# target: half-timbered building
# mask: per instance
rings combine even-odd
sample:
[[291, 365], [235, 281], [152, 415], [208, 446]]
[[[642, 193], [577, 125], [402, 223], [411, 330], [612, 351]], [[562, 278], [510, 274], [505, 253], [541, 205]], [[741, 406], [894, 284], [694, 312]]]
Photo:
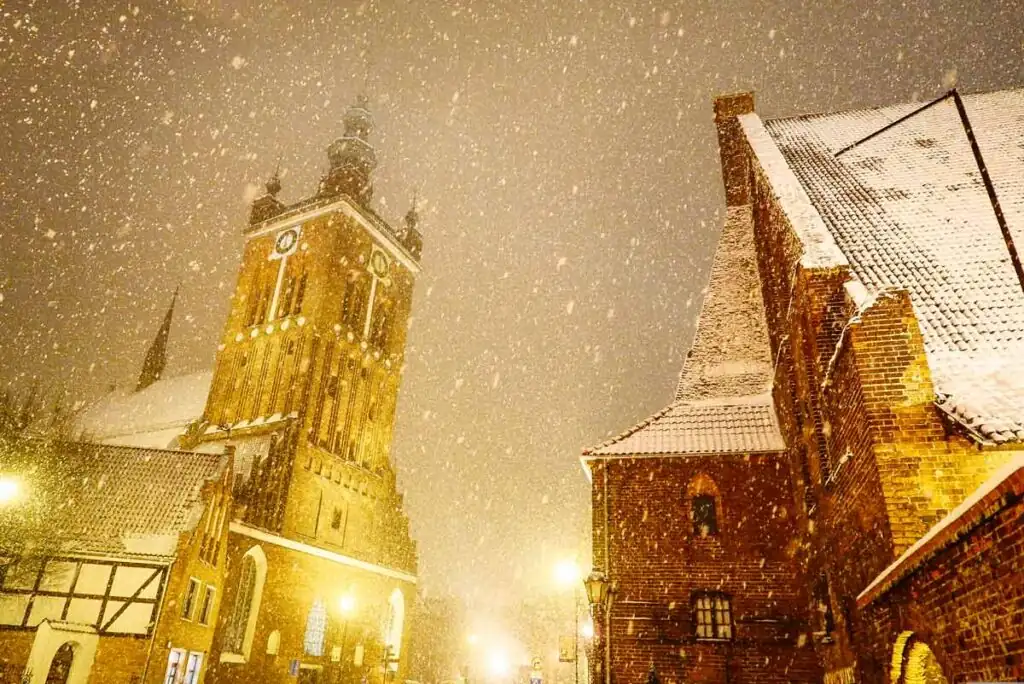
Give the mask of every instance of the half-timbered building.
[[[221, 596], [232, 500], [230, 456], [78, 443], [52, 446], [67, 476], [47, 498], [55, 510], [46, 518], [52, 519], [51, 541], [0, 558], [0, 679], [1, 684], [82, 684], [89, 681], [179, 682], [197, 684], [211, 642]], [[23, 497], [45, 496], [33, 489], [46, 480], [46, 472], [22, 478]], [[34, 449], [32, 444], [15, 448]]]

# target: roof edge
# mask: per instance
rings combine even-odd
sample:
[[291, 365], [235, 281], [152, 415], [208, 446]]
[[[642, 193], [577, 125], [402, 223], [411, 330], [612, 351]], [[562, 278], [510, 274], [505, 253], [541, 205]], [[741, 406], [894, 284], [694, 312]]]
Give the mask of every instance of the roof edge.
[[775, 198], [781, 206], [803, 250], [800, 262], [804, 268], [833, 268], [848, 267], [849, 263], [810, 198], [756, 112], [740, 115], [738, 119], [752, 154], [769, 183]]
[[1007, 494], [1024, 494], [1024, 454], [1013, 458], [980, 486], [959, 505], [877, 576], [856, 598], [858, 608], [863, 609], [885, 595], [899, 583], [917, 571], [923, 563], [965, 536], [991, 516], [1000, 505]]

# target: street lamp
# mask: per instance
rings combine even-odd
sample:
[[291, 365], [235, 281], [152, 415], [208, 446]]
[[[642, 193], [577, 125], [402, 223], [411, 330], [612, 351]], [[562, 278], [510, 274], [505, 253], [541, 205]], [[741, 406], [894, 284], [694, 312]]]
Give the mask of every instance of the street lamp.
[[614, 587], [605, 574], [601, 572], [596, 571], [591, 573], [583, 583], [585, 587], [593, 618], [603, 615], [604, 623], [602, 634], [604, 645], [604, 664], [605, 684], [611, 684], [610, 669], [611, 652], [610, 647], [611, 640], [610, 617], [611, 599], [614, 592]]
[[340, 660], [338, 670], [338, 683], [347, 678], [346, 644], [347, 640], [347, 635], [350, 619], [355, 614], [357, 605], [355, 596], [352, 593], [348, 592], [339, 597], [338, 602], [338, 608], [343, 620], [343, 628], [341, 646]]
[[0, 476], [0, 506], [13, 504], [22, 496], [22, 488], [19, 479], [12, 476]]
[[555, 565], [554, 574], [556, 582], [564, 588], [573, 587], [574, 601], [573, 661], [575, 684], [579, 684], [579, 646], [580, 626], [579, 622], [580, 604], [579, 586], [582, 574], [578, 565], [575, 560], [562, 560]]

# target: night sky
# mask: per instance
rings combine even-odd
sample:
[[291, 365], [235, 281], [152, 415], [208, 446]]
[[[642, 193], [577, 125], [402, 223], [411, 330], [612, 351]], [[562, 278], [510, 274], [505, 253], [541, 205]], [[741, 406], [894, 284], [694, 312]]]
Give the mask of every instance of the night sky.
[[365, 89], [377, 122], [376, 209], [396, 223], [419, 192], [425, 241], [394, 448], [427, 589], [484, 600], [515, 600], [547, 590], [554, 560], [586, 550], [589, 487], [577, 460], [580, 450], [632, 425], [668, 403], [699, 307], [724, 204], [710, 102], [716, 94], [753, 88], [762, 117], [888, 104], [936, 96], [955, 78], [965, 92], [1024, 85], [1024, 24], [1021, 0], [865, 2], [719, 0], [676, 2], [378, 0], [374, 2], [218, 0], [110, 2], [42, 0], [0, 3], [0, 334], [4, 340], [0, 384], [68, 386], [76, 396], [94, 396], [113, 383], [132, 384], [175, 285], [182, 282], [168, 373], [210, 368], [237, 271], [248, 204], [280, 160], [286, 203], [311, 195], [326, 164], [326, 147], [341, 131], [342, 110]]

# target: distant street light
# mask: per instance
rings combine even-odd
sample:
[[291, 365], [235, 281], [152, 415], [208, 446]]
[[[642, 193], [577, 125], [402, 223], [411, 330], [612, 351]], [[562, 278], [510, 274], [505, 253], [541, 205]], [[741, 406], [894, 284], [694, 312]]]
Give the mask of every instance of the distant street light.
[[595, 633], [594, 624], [592, 618], [588, 618], [580, 627], [579, 631], [579, 635], [585, 639], [589, 640], [594, 638]]
[[554, 577], [559, 586], [566, 588], [571, 587], [575, 587], [581, 579], [581, 572], [577, 563], [573, 560], [562, 560], [557, 563], [554, 568]]
[[579, 684], [579, 646], [580, 626], [579, 622], [580, 606], [580, 598], [579, 591], [582, 575], [579, 566], [575, 560], [562, 560], [555, 565], [554, 574], [557, 583], [564, 588], [572, 587], [574, 596], [574, 616], [573, 649], [574, 683]]
[[479, 642], [479, 636], [474, 633], [470, 633], [467, 637], [467, 643], [471, 646], [476, 646]]
[[337, 681], [342, 682], [346, 680], [348, 672], [346, 654], [346, 649], [347, 635], [350, 619], [356, 613], [357, 604], [355, 596], [352, 593], [348, 592], [339, 597], [338, 602], [338, 608], [343, 620], [343, 627], [340, 651], [340, 660], [337, 672]]
[[16, 478], [12, 476], [0, 476], [0, 505], [10, 505], [16, 502], [22, 495], [22, 489], [20, 481]]

